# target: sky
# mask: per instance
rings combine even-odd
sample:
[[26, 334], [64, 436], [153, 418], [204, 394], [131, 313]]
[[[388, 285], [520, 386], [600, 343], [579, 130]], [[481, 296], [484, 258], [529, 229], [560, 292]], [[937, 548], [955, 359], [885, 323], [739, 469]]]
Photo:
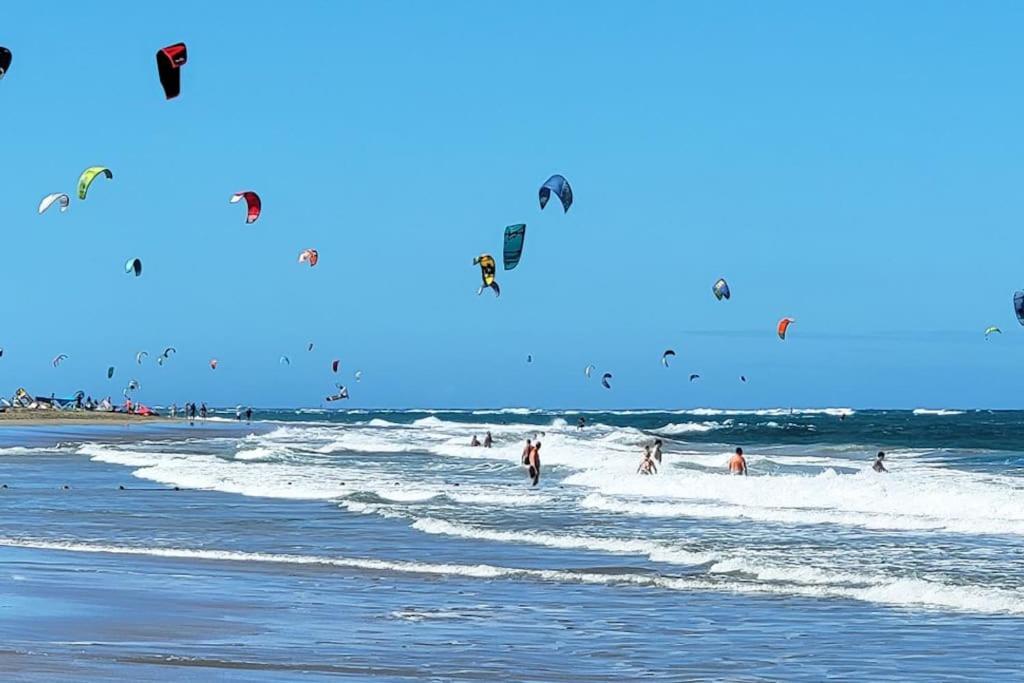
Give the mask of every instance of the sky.
[[[13, 51], [12, 69], [0, 83], [2, 263], [0, 392], [113, 395], [134, 377], [142, 402], [316, 406], [341, 382], [350, 386], [350, 408], [515, 406], [600, 408], [720, 406], [1019, 407], [1024, 371], [1024, 330], [1013, 317], [1012, 294], [1024, 285], [1020, 252], [1024, 202], [1024, 91], [1019, 87], [1024, 7], [1018, 3], [582, 2], [178, 2], [170, 3], [5, 3], [0, 43]], [[476, 254], [500, 255], [505, 225], [528, 224], [523, 260], [513, 272], [497, 271], [503, 294], [477, 294]], [[180, 41], [188, 45], [180, 98], [165, 101], [154, 66], [156, 49]], [[74, 191], [80, 171], [96, 164], [113, 170], [66, 212], [35, 213], [44, 194]], [[568, 214], [554, 201], [541, 212], [536, 190], [554, 172], [568, 177], [576, 197]], [[263, 216], [251, 226], [229, 196], [255, 189], [263, 198]], [[710, 292], [717, 277], [728, 278], [734, 297], [719, 303]], [[315, 269], [297, 263], [298, 252], [313, 247], [321, 256]], [[134, 256], [145, 263], [142, 278], [125, 275], [123, 263]], [[167, 345], [179, 353], [161, 368], [150, 361]], [[796, 319], [785, 342], [774, 334], [782, 316]], [[669, 369], [658, 362], [667, 347], [678, 353]], [[613, 372], [612, 390], [601, 389], [597, 375]], [[70, 357], [57, 369], [49, 361], [60, 352]], [[1005, 332], [985, 341], [989, 324]]]

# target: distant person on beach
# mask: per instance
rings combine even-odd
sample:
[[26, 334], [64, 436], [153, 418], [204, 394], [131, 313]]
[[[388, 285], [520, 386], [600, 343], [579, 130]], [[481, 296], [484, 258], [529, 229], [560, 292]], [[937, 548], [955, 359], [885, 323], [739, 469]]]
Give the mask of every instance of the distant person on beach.
[[176, 403], [172, 403], [169, 410], [169, 414], [171, 418], [176, 418], [177, 416], [177, 408]]
[[247, 424], [252, 422], [251, 421], [252, 415], [253, 411], [252, 411], [251, 407], [247, 407], [245, 412], [245, 416]]
[[206, 404], [202, 401], [200, 409], [200, 416], [203, 421], [205, 421], [207, 417], [208, 411]]
[[194, 403], [190, 402], [186, 404], [186, 410], [190, 424], [193, 425], [196, 417], [196, 407]]
[[540, 476], [541, 465], [539, 452], [541, 447], [541, 441], [536, 441], [530, 450], [528, 462], [529, 467], [528, 472], [529, 476], [532, 480], [532, 485], [537, 486]]
[[491, 448], [493, 443], [492, 434], [488, 431], [487, 431], [484, 438], [483, 443], [483, 448]]
[[242, 412], [240, 407], [239, 407], [237, 408], [236, 409], [236, 421], [241, 421], [242, 417]]
[[584, 429], [586, 421], [584, 416], [580, 416], [577, 422], [577, 431], [581, 431]]
[[662, 462], [662, 443], [663, 443], [661, 439], [656, 439], [653, 446], [652, 455], [653, 459], [659, 464], [663, 463]]
[[472, 437], [470, 444], [470, 447], [479, 447], [481, 444], [479, 440], [475, 434]]
[[743, 454], [743, 449], [739, 447], [735, 448], [735, 453], [729, 460], [728, 466], [730, 474], [739, 475], [746, 475], [748, 474], [746, 461]]
[[532, 452], [531, 439], [527, 438], [526, 443], [522, 452], [521, 461], [522, 465], [528, 465], [531, 452]]
[[638, 474], [646, 475], [657, 474], [657, 469], [656, 464], [652, 458], [652, 454], [650, 448], [645, 448], [645, 452], [637, 471]]
[[876, 456], [876, 458], [872, 466], [872, 468], [875, 472], [884, 473], [888, 472], [883, 463], [885, 456], [885, 452], [879, 451]]

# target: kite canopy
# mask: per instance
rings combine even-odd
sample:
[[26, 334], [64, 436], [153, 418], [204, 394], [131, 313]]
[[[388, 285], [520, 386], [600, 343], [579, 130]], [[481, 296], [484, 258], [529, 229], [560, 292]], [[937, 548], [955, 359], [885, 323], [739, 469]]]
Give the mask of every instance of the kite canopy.
[[55, 202], [59, 204], [59, 209], [61, 213], [65, 212], [68, 208], [70, 203], [70, 199], [68, 195], [64, 193], [53, 193], [45, 196], [41, 201], [38, 207], [38, 213], [41, 214], [51, 207]]
[[689, 381], [692, 382], [700, 378], [699, 374], [694, 373], [689, 375]]
[[52, 361], [53, 367], [58, 367], [62, 362], [69, 357], [63, 353], [56, 356]]
[[150, 355], [145, 351], [141, 351], [136, 354], [136, 360], [137, 364], [141, 365], [144, 359]]
[[746, 383], [747, 381], [747, 380], [746, 376], [742, 375], [740, 377], [741, 382]]
[[218, 365], [218, 360], [214, 358], [209, 361], [209, 365], [212, 370], [216, 370]]
[[669, 367], [669, 357], [676, 357], [676, 352], [671, 349], [666, 349], [661, 358], [661, 362], [664, 367]]
[[504, 235], [504, 248], [503, 252], [504, 270], [513, 270], [518, 264], [522, 254], [524, 244], [526, 228], [526, 224], [515, 224], [506, 227]]
[[991, 334], [995, 333], [1002, 334], [1001, 329], [996, 326], [991, 326], [985, 329], [985, 337], [988, 338]]
[[477, 292], [478, 295], [482, 293], [483, 289], [490, 288], [495, 292], [495, 297], [500, 296], [500, 287], [495, 279], [495, 275], [496, 267], [494, 258], [489, 254], [483, 254], [473, 259], [473, 265], [479, 265], [481, 272], [482, 284]]
[[567, 212], [573, 203], [573, 193], [571, 187], [566, 178], [558, 174], [554, 174], [540, 187], [539, 196], [540, 208], [543, 210], [546, 206], [553, 191], [561, 201], [564, 211]]
[[290, 367], [290, 360], [287, 355], [282, 355], [279, 360], [279, 364], [284, 365], [289, 365]]
[[0, 47], [0, 80], [8, 72], [12, 59], [12, 53], [7, 47]]
[[533, 359], [532, 354], [528, 354], [526, 361], [529, 364], [533, 362]]
[[168, 347], [166, 348], [165, 348], [161, 355], [165, 358], [169, 358], [171, 354], [175, 354], [177, 350], [173, 347]]
[[589, 380], [595, 367], [594, 365], [587, 365], [584, 370], [585, 377]]
[[340, 360], [334, 359], [331, 365], [332, 371], [332, 372], [337, 373], [340, 367]]
[[315, 249], [307, 249], [300, 253], [298, 261], [299, 263], [308, 262], [310, 267], [312, 267], [316, 265], [318, 261], [318, 251]]
[[312, 351], [313, 351], [314, 346], [313, 342], [309, 342], [311, 343], [308, 343], [307, 351], [311, 352]]
[[795, 320], [787, 317], [780, 320], [777, 327], [777, 334], [781, 340], [785, 340], [788, 328]]
[[80, 200], [85, 200], [89, 189], [95, 178], [102, 173], [108, 179], [113, 179], [113, 174], [109, 169], [99, 166], [95, 166], [85, 169], [79, 178], [77, 192]]
[[1015, 292], [1013, 300], [1014, 304], [1014, 308], [1017, 318], [1021, 325], [1024, 325], [1024, 290]]
[[354, 378], [356, 382], [361, 382], [362, 372], [361, 370], [357, 370], [354, 374]]
[[247, 211], [246, 224], [254, 223], [259, 218], [261, 211], [261, 199], [257, 193], [250, 191], [242, 191], [231, 196], [230, 203], [236, 203], [244, 199], [247, 205]]
[[112, 378], [115, 372], [115, 367], [113, 366], [109, 366], [106, 374], [108, 379]]
[[721, 299], [730, 300], [731, 294], [729, 286], [725, 279], [719, 278], [713, 286], [713, 293], [717, 300], [723, 300]]
[[133, 273], [137, 277], [141, 276], [142, 272], [142, 261], [136, 257], [125, 262], [125, 272], [129, 274]]
[[612, 373], [605, 373], [602, 377], [601, 383], [603, 387], [607, 389], [611, 389], [611, 384], [610, 386], [609, 380], [613, 378]]
[[167, 99], [176, 98], [180, 93], [181, 85], [181, 74], [180, 69], [187, 61], [187, 51], [185, 43], [178, 43], [163, 48], [157, 51], [156, 56], [159, 78]]

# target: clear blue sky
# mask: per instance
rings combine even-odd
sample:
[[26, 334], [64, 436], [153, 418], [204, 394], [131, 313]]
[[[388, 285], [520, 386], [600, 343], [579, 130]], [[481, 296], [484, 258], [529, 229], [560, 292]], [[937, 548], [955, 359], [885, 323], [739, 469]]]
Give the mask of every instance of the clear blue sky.
[[[1009, 2], [972, 3], [472, 2], [5, 3], [0, 42], [15, 53], [11, 72], [0, 84], [3, 166], [0, 200], [3, 274], [0, 381], [5, 394], [22, 384], [38, 394], [117, 394], [130, 377], [141, 380], [143, 401], [316, 405], [334, 386], [329, 361], [340, 357], [354, 406], [600, 406], [1019, 406], [1024, 373], [1024, 331], [1012, 317], [1011, 292], [1024, 286], [1020, 247], [1024, 217], [1024, 91], [1020, 87], [1024, 6]], [[505, 224], [528, 223], [525, 257], [516, 271], [498, 273], [503, 296], [475, 295], [479, 279], [471, 258], [485, 250], [499, 256]], [[115, 180], [97, 180], [87, 201], [38, 217], [36, 204], [47, 192], [73, 192], [78, 174], [89, 165], [109, 165]], [[157, 78], [154, 51], [178, 40], [189, 45], [181, 98], [165, 101]], [[566, 216], [555, 203], [540, 212], [536, 188], [555, 171], [570, 178], [577, 201]], [[264, 215], [253, 226], [227, 197], [245, 188], [263, 195]], [[180, 351], [168, 366], [134, 366], [134, 353], [169, 345]], [[616, 374], [612, 392], [582, 378], [587, 363]], [[728, 277], [735, 297], [716, 303], [710, 287], [718, 276]], [[788, 342], [775, 339], [775, 323], [782, 315], [797, 318]], [[122, 263], [135, 255], [145, 262], [143, 278], [125, 276]], [[321, 252], [314, 270], [295, 262], [306, 246]], [[657, 362], [668, 346], [680, 354], [668, 371]], [[985, 342], [981, 331], [998, 324], [1006, 334]], [[71, 358], [57, 371], [48, 362], [62, 351]]]

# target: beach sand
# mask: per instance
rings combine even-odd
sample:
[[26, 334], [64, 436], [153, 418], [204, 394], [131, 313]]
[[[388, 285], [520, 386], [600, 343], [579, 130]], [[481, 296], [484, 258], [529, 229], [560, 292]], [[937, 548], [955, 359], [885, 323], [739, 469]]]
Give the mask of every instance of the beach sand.
[[51, 410], [9, 409], [0, 414], [0, 425], [7, 423], [16, 424], [20, 426], [39, 426], [55, 424], [70, 425], [111, 424], [117, 424], [143, 422], [158, 422], [169, 421], [169, 418], [153, 416], [144, 416], [118, 412], [65, 411]]

